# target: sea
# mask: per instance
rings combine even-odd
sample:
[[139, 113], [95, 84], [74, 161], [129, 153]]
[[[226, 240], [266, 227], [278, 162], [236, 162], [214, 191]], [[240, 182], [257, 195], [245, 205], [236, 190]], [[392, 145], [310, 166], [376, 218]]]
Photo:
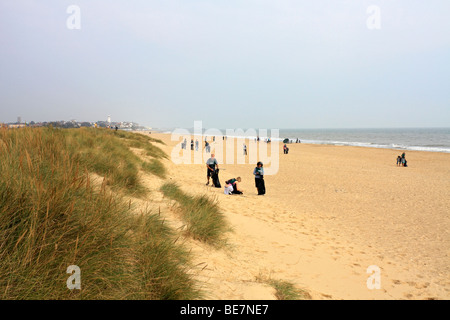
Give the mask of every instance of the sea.
[[450, 153], [450, 128], [385, 128], [381, 129], [280, 129], [280, 136], [281, 140], [287, 138], [295, 142], [299, 139], [302, 143], [335, 145], [344, 146], [351, 146], [408, 150]]
[[[272, 141], [276, 140], [281, 141], [287, 139], [292, 143], [296, 143], [298, 139], [301, 143], [346, 146], [353, 146], [373, 148], [381, 148], [392, 149], [450, 153], [450, 128], [382, 128], [378, 129], [279, 129], [279, 138], [272, 137]], [[265, 141], [266, 137], [271, 137], [271, 129], [264, 129], [260, 135], [260, 140]], [[247, 138], [255, 138], [248, 129], [243, 129]], [[160, 131], [168, 134], [174, 131], [166, 129]], [[227, 130], [217, 130], [225, 135]], [[242, 135], [230, 135], [233, 137], [242, 137]], [[261, 130], [255, 129], [254, 132], [261, 133]], [[192, 128], [188, 131], [194, 132]], [[209, 131], [203, 130], [205, 134]], [[266, 130], [267, 135], [263, 134]]]

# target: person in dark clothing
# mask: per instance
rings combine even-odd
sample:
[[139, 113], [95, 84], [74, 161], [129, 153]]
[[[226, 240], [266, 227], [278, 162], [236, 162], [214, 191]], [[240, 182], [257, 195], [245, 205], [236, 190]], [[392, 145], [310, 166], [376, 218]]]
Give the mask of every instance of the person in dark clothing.
[[255, 185], [257, 189], [258, 193], [258, 195], [264, 195], [266, 191], [265, 189], [264, 174], [263, 163], [258, 161], [257, 166], [254, 170], [253, 174], [255, 175]]
[[[226, 181], [225, 192], [225, 194], [243, 194], [243, 190], [241, 190], [238, 184], [239, 183], [241, 182], [241, 178], [239, 177], [235, 178], [233, 178]], [[231, 188], [229, 187], [230, 185], [231, 187]]]
[[213, 172], [211, 174], [212, 182], [213, 186], [217, 188], [221, 188], [221, 185], [219, 179], [219, 169], [217, 168], [215, 168]]
[[218, 163], [215, 157], [215, 154], [211, 154], [211, 158], [208, 159], [206, 163], [207, 171], [207, 181], [206, 185], [209, 185], [210, 179], [210, 178], [215, 171], [216, 167], [218, 170]]
[[401, 158], [401, 162], [402, 166], [406, 167], [404, 166], [406, 166], [406, 162], [405, 153], [402, 153]]

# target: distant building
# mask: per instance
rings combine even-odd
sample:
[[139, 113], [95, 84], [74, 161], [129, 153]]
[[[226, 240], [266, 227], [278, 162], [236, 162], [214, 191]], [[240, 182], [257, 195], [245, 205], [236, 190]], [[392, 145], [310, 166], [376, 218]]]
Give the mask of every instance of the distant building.
[[14, 124], [9, 124], [8, 127], [11, 128], [19, 128], [26, 127], [26, 124], [24, 123], [12, 123]]

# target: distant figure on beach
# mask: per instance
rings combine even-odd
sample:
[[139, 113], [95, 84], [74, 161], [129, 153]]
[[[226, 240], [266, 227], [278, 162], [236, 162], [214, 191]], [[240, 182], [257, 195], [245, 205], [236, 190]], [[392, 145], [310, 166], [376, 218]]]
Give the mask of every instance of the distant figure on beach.
[[243, 192], [238, 185], [241, 181], [241, 177], [236, 177], [238, 178], [233, 178], [228, 180], [225, 182], [225, 186], [224, 193], [228, 195], [233, 194], [243, 194]]
[[263, 163], [258, 161], [257, 166], [254, 170], [253, 174], [255, 175], [255, 185], [257, 189], [258, 193], [258, 195], [264, 195], [266, 191], [265, 189], [264, 174]]
[[397, 166], [401, 166], [402, 164], [402, 159], [400, 155], [397, 157]]
[[245, 143], [243, 145], [243, 154], [246, 155], [247, 155], [247, 147]]
[[284, 154], [288, 154], [289, 150], [289, 149], [285, 143], [283, 147]]
[[406, 167], [407, 166], [407, 162], [405, 157], [405, 153], [402, 153], [401, 158], [402, 166]]
[[210, 179], [216, 168], [216, 166], [218, 170], [218, 163], [215, 157], [215, 154], [211, 154], [211, 157], [206, 161], [207, 173], [207, 181], [206, 185], [209, 185]]
[[210, 146], [208, 142], [206, 140], [205, 143], [205, 149], [208, 154], [210, 151]]
[[191, 141], [191, 150], [194, 150], [194, 142], [192, 138]]
[[198, 151], [199, 144], [198, 139], [196, 139], [195, 144], [195, 151]]

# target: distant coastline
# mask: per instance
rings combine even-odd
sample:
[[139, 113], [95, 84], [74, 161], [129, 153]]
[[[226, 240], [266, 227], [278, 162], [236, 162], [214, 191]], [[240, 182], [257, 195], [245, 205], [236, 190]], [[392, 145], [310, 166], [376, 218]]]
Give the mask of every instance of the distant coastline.
[[61, 128], [71, 128], [92, 127], [113, 128], [117, 127], [118, 129], [125, 130], [141, 131], [142, 130], [151, 130], [151, 128], [143, 126], [135, 122], [127, 122], [123, 121], [119, 122], [107, 121], [99, 120], [101, 121], [79, 121], [73, 120], [47, 121], [37, 122], [33, 121], [25, 122], [19, 120], [16, 122], [2, 123], [0, 122], [1, 127], [15, 128], [30, 127], [44, 127], [51, 126]]

